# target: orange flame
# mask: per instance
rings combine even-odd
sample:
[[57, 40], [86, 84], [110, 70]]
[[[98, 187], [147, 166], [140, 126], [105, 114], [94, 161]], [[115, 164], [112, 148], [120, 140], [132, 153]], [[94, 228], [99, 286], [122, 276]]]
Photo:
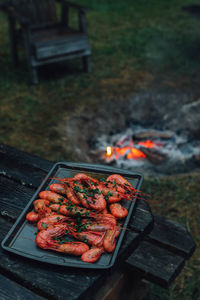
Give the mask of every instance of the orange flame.
[[[125, 156], [126, 154], [127, 159], [142, 159], [146, 158], [146, 156], [143, 152], [138, 149], [132, 146], [135, 144], [131, 141], [130, 142], [129, 146], [123, 147], [115, 147], [107, 146], [106, 151], [106, 157], [112, 157], [116, 159], [116, 160], [119, 159], [120, 156]], [[155, 145], [159, 146], [161, 146], [157, 144], [150, 140], [146, 140], [146, 141], [136, 143], [146, 148], [153, 148]]]
[[138, 142], [138, 144], [143, 146], [147, 148], [152, 148], [156, 145], [155, 144], [154, 142], [150, 140], [147, 140], [143, 142]]
[[144, 153], [136, 148], [132, 148], [130, 153], [127, 154], [127, 158], [130, 159], [132, 159], [145, 158], [146, 156]]

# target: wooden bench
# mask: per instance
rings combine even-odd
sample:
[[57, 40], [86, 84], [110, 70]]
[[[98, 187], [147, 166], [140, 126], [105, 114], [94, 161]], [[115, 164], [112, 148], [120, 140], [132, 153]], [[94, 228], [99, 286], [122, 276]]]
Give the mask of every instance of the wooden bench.
[[[184, 267], [185, 261], [190, 258], [194, 251], [195, 247], [195, 243], [185, 227], [177, 223], [160, 216], [153, 216], [149, 207], [145, 201], [138, 201], [136, 207], [133, 217], [130, 222], [130, 230], [126, 234], [125, 238], [119, 253], [119, 258], [116, 262], [115, 266], [110, 270], [99, 271], [77, 270], [70, 268], [65, 268], [39, 263], [7, 252], [0, 249], [1, 256], [0, 265], [0, 286], [1, 290], [9, 286], [10, 299], [16, 299], [15, 295], [20, 295], [21, 299], [45, 299], [67, 299], [74, 299], [116, 300], [128, 297], [128, 299], [143, 299], [148, 293], [148, 282], [152, 282], [164, 287], [168, 288]], [[14, 222], [34, 193], [41, 181], [52, 167], [53, 163], [5, 145], [0, 144], [0, 189], [1, 193], [0, 204], [0, 239], [3, 239]], [[8, 299], [3, 293], [1, 299]]]

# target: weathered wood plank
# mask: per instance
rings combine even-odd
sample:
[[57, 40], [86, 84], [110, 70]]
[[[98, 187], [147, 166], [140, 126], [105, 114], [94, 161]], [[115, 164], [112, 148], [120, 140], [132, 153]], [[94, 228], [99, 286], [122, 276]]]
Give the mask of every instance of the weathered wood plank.
[[0, 299], [3, 300], [28, 300], [26, 299], [33, 300], [41, 300], [46, 299], [36, 294], [25, 288], [19, 284], [15, 282], [0, 274]]
[[54, 40], [49, 43], [48, 41], [44, 42], [35, 43], [34, 45], [35, 47], [36, 57], [38, 60], [42, 60], [48, 58], [50, 58], [56, 56], [66, 55], [68, 54], [86, 50], [89, 48], [87, 36], [81, 35], [77, 35], [75, 36], [67, 37], [64, 39], [60, 39], [58, 38]]
[[193, 253], [195, 249], [195, 244], [190, 234], [186, 228], [186, 227], [181, 224], [178, 223], [170, 220], [164, 217], [158, 216], [154, 216], [154, 220], [155, 220], [153, 229], [149, 235], [148, 234], [148, 239], [153, 242], [158, 244], [163, 247], [167, 248], [169, 250], [173, 251], [178, 254], [182, 255], [188, 259]]
[[151, 210], [148, 204], [145, 200], [142, 200], [138, 199], [136, 203], [135, 210], [131, 221], [129, 225], [130, 228], [135, 231], [138, 232], [146, 234], [147, 233], [152, 229], [154, 220]]
[[160, 216], [154, 216], [154, 222], [152, 231], [147, 235], [145, 237], [145, 241], [141, 242], [136, 250], [130, 255], [126, 261], [127, 266], [131, 267], [135, 270], [145, 273], [145, 278], [151, 281], [164, 287], [168, 287], [174, 279], [180, 272], [184, 265], [185, 259], [190, 257], [194, 251], [195, 247], [195, 244], [191, 236], [183, 225], [176, 223], [165, 218]]
[[41, 60], [37, 60], [33, 58], [33, 62], [32, 60], [33, 65], [37, 67], [40, 66], [45, 65], [47, 62], [48, 59], [49, 63], [54, 63], [61, 62], [65, 59], [66, 60], [68, 60], [81, 57], [86, 56], [87, 56], [91, 55], [91, 51], [89, 50], [84, 50], [86, 51], [77, 52], [70, 54], [69, 54], [62, 56], [54, 57], [47, 59]]
[[[42, 170], [48, 172], [53, 165], [53, 162], [40, 158], [36, 156], [20, 150], [10, 146], [4, 144], [0, 144], [0, 159], [1, 163], [4, 159], [6, 161], [4, 162], [9, 162], [9, 160], [14, 161], [16, 161], [14, 165], [16, 165], [17, 162], [19, 166], [21, 166], [26, 165], [31, 166], [37, 169], [38, 170]], [[23, 167], [22, 170], [21, 172], [23, 172]]]
[[105, 283], [101, 288], [97, 289], [96, 293], [93, 297], [92, 300], [118, 300], [125, 299], [138, 300], [142, 300], [147, 299], [148, 294], [149, 290], [149, 282], [142, 280], [140, 279], [142, 278], [137, 278], [133, 273], [126, 270], [122, 270], [124, 271], [119, 271], [115, 272], [109, 276]]
[[17, 151], [14, 149], [0, 144], [0, 174], [2, 174], [19, 181], [23, 184], [25, 183], [31, 186], [37, 187], [46, 176], [47, 172], [53, 164], [47, 161], [39, 159], [37, 161], [37, 158], [21, 151]]
[[0, 189], [1, 193], [0, 208], [0, 213], [2, 216], [6, 216], [14, 220], [16, 219], [31, 198], [35, 192], [35, 189], [26, 186], [21, 184], [17, 181], [15, 181], [2, 175], [0, 175]]
[[184, 265], [185, 260], [184, 258], [169, 251], [146, 241], [142, 241], [139, 245], [137, 249], [128, 257], [125, 264], [128, 268], [141, 273], [146, 279], [159, 285], [163, 287], [168, 287], [174, 279], [181, 271]]

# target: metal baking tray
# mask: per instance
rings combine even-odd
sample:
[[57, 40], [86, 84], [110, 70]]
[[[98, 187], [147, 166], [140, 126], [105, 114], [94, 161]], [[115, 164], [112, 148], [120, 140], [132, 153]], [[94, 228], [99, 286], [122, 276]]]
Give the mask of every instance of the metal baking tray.
[[109, 166], [93, 164], [64, 162], [58, 162], [52, 168], [24, 209], [13, 226], [4, 239], [1, 244], [4, 249], [11, 252], [28, 258], [47, 263], [64, 266], [80, 268], [95, 269], [106, 269], [112, 267], [115, 261], [123, 239], [125, 232], [124, 228], [126, 228], [132, 215], [137, 198], [135, 197], [132, 202], [123, 200], [123, 206], [128, 209], [128, 215], [124, 220], [122, 225], [123, 229], [120, 233], [117, 239], [116, 247], [113, 253], [104, 253], [98, 261], [94, 263], [86, 263], [81, 261], [80, 257], [71, 256], [49, 250], [45, 250], [38, 248], [35, 242], [35, 238], [37, 230], [36, 226], [29, 223], [26, 219], [26, 214], [33, 209], [33, 201], [38, 198], [39, 192], [43, 190], [49, 190], [49, 185], [56, 182], [55, 178], [73, 177], [77, 173], [83, 172], [95, 178], [99, 178], [106, 177], [112, 174], [118, 174], [126, 178], [131, 183], [134, 188], [138, 190], [140, 189], [143, 178], [142, 174], [131, 172], [132, 171], [123, 170]]

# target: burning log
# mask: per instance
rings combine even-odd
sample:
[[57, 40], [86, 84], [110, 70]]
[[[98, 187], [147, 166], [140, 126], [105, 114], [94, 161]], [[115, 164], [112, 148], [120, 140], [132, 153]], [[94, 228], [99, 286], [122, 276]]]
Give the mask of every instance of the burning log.
[[164, 154], [159, 152], [158, 150], [150, 148], [141, 147], [140, 150], [142, 152], [145, 154], [147, 159], [153, 163], [158, 164], [162, 163], [166, 158], [167, 156]]
[[167, 131], [163, 132], [153, 131], [140, 131], [142, 132], [138, 132], [134, 133], [134, 139], [140, 140], [160, 138], [161, 139], [171, 139], [173, 136], [174, 135], [173, 132]]

